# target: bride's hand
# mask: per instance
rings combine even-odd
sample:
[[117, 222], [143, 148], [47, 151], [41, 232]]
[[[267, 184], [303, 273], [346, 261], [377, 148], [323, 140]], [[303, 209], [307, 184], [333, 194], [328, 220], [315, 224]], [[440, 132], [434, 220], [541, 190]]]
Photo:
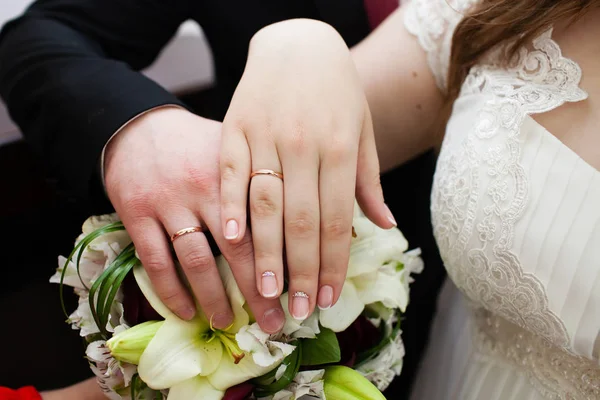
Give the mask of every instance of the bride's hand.
[[[234, 243], [244, 237], [249, 186], [249, 207], [255, 258], [257, 287], [265, 298], [280, 296], [284, 286], [283, 254], [284, 246], [289, 276], [290, 313], [302, 320], [312, 313], [316, 304], [321, 308], [331, 307], [339, 297], [347, 269], [352, 230], [353, 207], [355, 196], [366, 215], [381, 228], [390, 228], [396, 224], [384, 202], [379, 179], [379, 169], [369, 108], [347, 46], [334, 29], [324, 23], [308, 20], [293, 20], [269, 26], [258, 32], [251, 41], [246, 69], [234, 96], [223, 125], [221, 161], [222, 224], [225, 237]], [[252, 175], [261, 170], [277, 173]]]

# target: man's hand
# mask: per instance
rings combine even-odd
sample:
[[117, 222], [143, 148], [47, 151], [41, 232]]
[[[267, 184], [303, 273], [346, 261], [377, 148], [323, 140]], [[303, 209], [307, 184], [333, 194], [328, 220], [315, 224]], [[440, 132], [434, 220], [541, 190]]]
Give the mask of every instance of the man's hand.
[[219, 156], [221, 137], [221, 124], [195, 115], [183, 109], [173, 107], [154, 110], [128, 124], [108, 145], [105, 162], [105, 176], [107, 192], [112, 203], [133, 240], [140, 258], [152, 282], [165, 305], [183, 319], [191, 319], [196, 313], [194, 297], [215, 327], [222, 329], [232, 324], [233, 315], [206, 237], [203, 232], [188, 233], [174, 240], [173, 245], [189, 287], [179, 278], [170, 249], [169, 237], [182, 229], [199, 226], [210, 230], [223, 254], [230, 264], [237, 282], [259, 324], [264, 331], [273, 333], [281, 329], [285, 318], [278, 298], [265, 299], [258, 293], [255, 279], [253, 247], [249, 233], [236, 243], [227, 242], [222, 231], [220, 212], [220, 179]]

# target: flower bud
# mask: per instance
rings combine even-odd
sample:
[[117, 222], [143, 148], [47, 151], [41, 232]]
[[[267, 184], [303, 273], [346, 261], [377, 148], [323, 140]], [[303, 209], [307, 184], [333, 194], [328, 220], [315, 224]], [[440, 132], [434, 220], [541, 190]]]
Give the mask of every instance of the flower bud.
[[343, 366], [331, 366], [325, 368], [324, 383], [324, 392], [327, 400], [386, 400], [382, 393], [374, 385], [358, 372], [350, 368]]
[[114, 336], [107, 342], [107, 346], [111, 352], [112, 356], [119, 361], [137, 365], [142, 354], [148, 345], [164, 322], [165, 321], [149, 321], [144, 323], [137, 325]]

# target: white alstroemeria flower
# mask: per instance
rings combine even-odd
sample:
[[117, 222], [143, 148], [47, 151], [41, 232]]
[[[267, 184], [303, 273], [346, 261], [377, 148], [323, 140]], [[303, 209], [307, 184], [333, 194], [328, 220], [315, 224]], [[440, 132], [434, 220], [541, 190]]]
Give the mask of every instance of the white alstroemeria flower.
[[[94, 334], [101, 333], [93, 317], [90, 306], [88, 292], [82, 292], [78, 300], [78, 308], [69, 316], [69, 320], [74, 330], [80, 330], [80, 336], [83, 337]], [[122, 295], [119, 291], [112, 305], [110, 316], [107, 322], [106, 329], [109, 332], [114, 332], [116, 327], [125, 324], [124, 317], [124, 309], [122, 303]]]
[[[89, 305], [88, 290], [94, 282], [128, 244], [132, 241], [124, 230], [103, 235], [95, 240], [83, 251], [79, 266], [79, 275], [76, 268], [75, 259], [67, 264], [65, 257], [60, 256], [58, 262], [59, 266], [56, 272], [50, 279], [50, 283], [60, 283], [62, 272], [66, 269], [63, 283], [74, 288], [79, 297], [78, 308], [68, 317], [74, 329], [80, 329], [80, 335], [84, 337], [100, 331], [96, 325]], [[110, 214], [101, 216], [94, 216], [87, 219], [82, 226], [82, 233], [77, 240], [76, 245], [87, 235], [104, 226], [119, 220], [116, 214]], [[120, 303], [122, 296], [119, 290], [112, 309], [107, 328], [108, 332], [113, 332], [115, 326], [122, 324], [123, 308]]]
[[401, 335], [401, 331], [398, 331], [395, 337], [379, 352], [377, 356], [357, 367], [356, 370], [364, 376], [377, 387], [380, 391], [384, 391], [391, 383], [396, 376], [401, 374], [403, 363], [403, 358], [405, 354], [405, 350]]
[[280, 360], [291, 354], [294, 350], [295, 346], [275, 340], [276, 336], [268, 334], [262, 331], [257, 322], [251, 325], [241, 327], [236, 336], [236, 340], [240, 348], [245, 352], [251, 354], [255, 363], [261, 366], [271, 366]]
[[319, 313], [316, 309], [309, 317], [302, 321], [294, 319], [289, 310], [289, 297], [287, 292], [280, 295], [280, 302], [285, 314], [285, 323], [281, 333], [284, 338], [288, 338], [291, 340], [305, 338], [315, 339], [316, 335], [320, 333], [319, 322]]
[[360, 213], [355, 213], [353, 225], [356, 236], [352, 240], [347, 276], [338, 301], [334, 306], [329, 309], [320, 311], [320, 321], [322, 325], [336, 332], [344, 331], [360, 315], [367, 304], [378, 302], [389, 308], [397, 308], [404, 311], [408, 303], [409, 294], [408, 287], [411, 272], [419, 272], [423, 265], [418, 262], [418, 250], [406, 254], [408, 243], [400, 231], [396, 228], [385, 230], [378, 227]]
[[89, 344], [86, 351], [86, 356], [90, 362], [90, 366], [97, 379], [99, 386], [108, 398], [112, 400], [120, 400], [123, 398], [118, 392], [129, 386], [133, 377], [137, 371], [137, 367], [131, 364], [120, 362], [112, 357], [110, 351], [106, 345], [106, 341], [96, 341]]
[[267, 398], [262, 398], [259, 400], [325, 400], [324, 387], [324, 383], [323, 379], [325, 370], [312, 370], [299, 372], [290, 384], [284, 389]]
[[245, 301], [224, 258], [218, 257], [216, 262], [234, 314], [234, 322], [228, 329], [222, 330], [214, 329], [208, 319], [201, 312], [191, 321], [182, 320], [169, 311], [156, 294], [144, 269], [140, 266], [134, 268], [134, 274], [140, 288], [151, 305], [165, 320], [141, 355], [138, 370], [140, 378], [150, 387], [156, 390], [169, 389], [169, 400], [214, 400], [221, 399], [228, 388], [264, 374], [279, 366], [286, 354], [283, 350], [271, 353], [271, 357], [262, 358], [265, 364], [269, 361], [271, 365], [258, 365], [253, 357], [246, 356], [236, 341], [236, 334], [251, 321], [243, 306]]

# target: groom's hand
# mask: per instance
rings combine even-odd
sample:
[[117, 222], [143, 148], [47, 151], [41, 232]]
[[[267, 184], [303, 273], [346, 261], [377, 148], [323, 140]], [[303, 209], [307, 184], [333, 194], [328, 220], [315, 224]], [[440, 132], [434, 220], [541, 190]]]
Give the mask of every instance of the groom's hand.
[[272, 334], [283, 327], [284, 315], [278, 298], [265, 299], [258, 293], [255, 281], [253, 247], [249, 232], [236, 244], [224, 240], [220, 215], [220, 175], [219, 160], [221, 136], [221, 124], [195, 115], [183, 109], [173, 107], [153, 110], [130, 123], [108, 144], [105, 163], [105, 179], [107, 192], [112, 203], [132, 238], [140, 258], [152, 282], [165, 305], [183, 319], [190, 319], [196, 314], [194, 295], [207, 317], [211, 318], [215, 327], [223, 329], [232, 323], [233, 315], [210, 248], [203, 232], [186, 233], [173, 240], [173, 246], [192, 293], [178, 276], [170, 249], [170, 237], [183, 229], [199, 226], [211, 232], [221, 251], [230, 264], [239, 286], [262, 329]]

